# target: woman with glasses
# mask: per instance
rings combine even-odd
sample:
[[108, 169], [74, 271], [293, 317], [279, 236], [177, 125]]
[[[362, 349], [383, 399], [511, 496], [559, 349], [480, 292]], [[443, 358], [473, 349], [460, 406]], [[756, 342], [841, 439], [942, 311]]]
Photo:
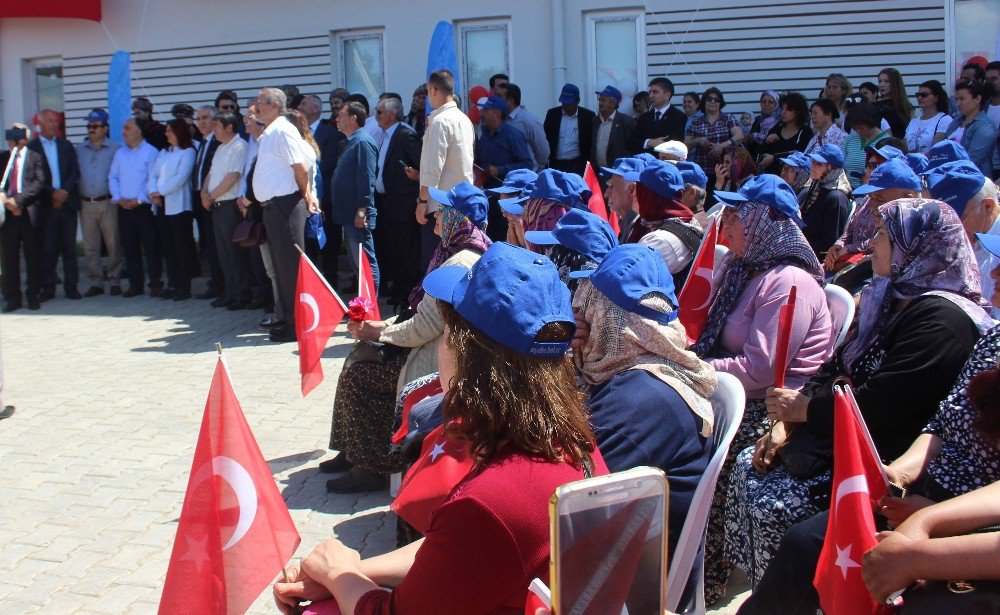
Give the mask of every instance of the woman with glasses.
[[929, 80], [921, 84], [916, 93], [916, 99], [920, 114], [910, 121], [905, 132], [905, 139], [910, 153], [925, 153], [935, 143], [944, 139], [952, 121], [948, 114], [948, 97], [941, 83], [936, 80]]
[[907, 124], [914, 116], [913, 108], [907, 99], [903, 79], [899, 71], [893, 68], [884, 68], [878, 75], [878, 96], [876, 103], [893, 136], [899, 138], [904, 138]]
[[993, 167], [992, 161], [997, 139], [997, 129], [986, 112], [982, 110], [982, 104], [989, 91], [989, 85], [967, 81], [956, 86], [956, 102], [960, 115], [955, 118], [948, 130], [945, 138], [960, 144], [968, 151], [970, 159], [986, 177], [992, 177]]
[[763, 173], [779, 174], [782, 166], [780, 159], [795, 151], [803, 152], [813, 136], [813, 132], [809, 125], [809, 116], [807, 101], [801, 93], [791, 92], [780, 97], [778, 103], [780, 110], [780, 122], [773, 127], [765, 139], [760, 149], [759, 165]]
[[698, 108], [705, 116], [692, 118], [685, 131], [685, 143], [689, 149], [688, 160], [697, 164], [709, 174], [709, 185], [715, 185], [715, 163], [721, 158], [727, 147], [743, 142], [744, 134], [736, 117], [721, 112], [726, 103], [720, 89], [711, 87], [705, 90]]

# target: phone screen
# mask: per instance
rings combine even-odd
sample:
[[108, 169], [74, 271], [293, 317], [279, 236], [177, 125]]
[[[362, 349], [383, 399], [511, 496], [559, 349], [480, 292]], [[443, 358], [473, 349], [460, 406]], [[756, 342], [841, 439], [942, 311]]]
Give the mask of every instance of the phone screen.
[[665, 576], [664, 563], [664, 494], [655, 494], [632, 499], [621, 496], [599, 496], [586, 498], [594, 501], [594, 505], [562, 514], [558, 517], [559, 545], [559, 604], [556, 612], [560, 615], [658, 615], [662, 613], [661, 598], [661, 585]]

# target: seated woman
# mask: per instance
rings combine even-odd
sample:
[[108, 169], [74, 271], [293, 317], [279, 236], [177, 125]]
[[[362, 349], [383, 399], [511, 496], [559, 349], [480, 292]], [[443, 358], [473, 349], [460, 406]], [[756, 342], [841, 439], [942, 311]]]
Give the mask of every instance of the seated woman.
[[786, 157], [793, 151], [804, 151], [813, 136], [813, 132], [809, 125], [809, 113], [806, 98], [798, 92], [790, 92], [780, 97], [779, 101], [780, 113], [780, 122], [772, 128], [759, 150], [759, 166], [762, 172], [766, 173], [777, 174], [781, 168], [780, 158]]
[[341, 613], [523, 613], [529, 583], [535, 577], [547, 577], [550, 549], [548, 500], [559, 485], [608, 471], [596, 448], [572, 365], [566, 353], [575, 331], [570, 295], [550, 261], [524, 249], [498, 242], [469, 270], [461, 267], [443, 267], [427, 275], [423, 286], [429, 295], [438, 299], [446, 328], [438, 346], [442, 384], [445, 390], [444, 413], [454, 435], [468, 441], [474, 469], [433, 513], [425, 538], [387, 554], [361, 561], [358, 553], [333, 538], [322, 543], [301, 563], [301, 570], [274, 586], [275, 600], [288, 613], [302, 601], [335, 598]]
[[760, 174], [760, 170], [747, 149], [742, 147], [728, 147], [719, 163], [715, 167], [715, 180], [714, 189], [732, 192], [738, 191], [749, 179]]
[[811, 159], [810, 177], [813, 183], [799, 194], [800, 214], [805, 224], [804, 235], [820, 261], [824, 259], [829, 248], [846, 228], [851, 208], [850, 195], [851, 187], [843, 168], [844, 159], [842, 150], [836, 145], [826, 144], [807, 156]]
[[[559, 219], [570, 209], [588, 210], [587, 204], [592, 192], [580, 176], [570, 173], [566, 173], [553, 169], [545, 169], [538, 174], [530, 193], [513, 201], [523, 208], [520, 225], [524, 232], [531, 231], [551, 231]], [[526, 247], [530, 250], [541, 253], [543, 248], [526, 242]]]
[[537, 178], [537, 174], [533, 171], [528, 169], [516, 169], [509, 172], [504, 178], [503, 183], [500, 187], [488, 189], [487, 192], [498, 195], [500, 199], [498, 203], [504, 217], [508, 223], [506, 241], [511, 244], [525, 247], [523, 223], [521, 219], [523, 208], [520, 204], [513, 202], [531, 191], [534, 182]]
[[[381, 362], [359, 361], [345, 368], [339, 377], [333, 412], [330, 447], [341, 452], [335, 457], [319, 464], [322, 472], [350, 472], [339, 478], [327, 482], [328, 491], [342, 493], [367, 491], [385, 487], [388, 470], [388, 448], [394, 405], [397, 395], [407, 382], [438, 370], [436, 344], [443, 331], [443, 323], [436, 302], [424, 300], [423, 286], [418, 286], [409, 297], [413, 317], [392, 321], [348, 323], [348, 330], [357, 340], [379, 342], [406, 349]], [[432, 197], [444, 206], [437, 214], [435, 232], [442, 238], [427, 271], [431, 272], [444, 265], [470, 268], [491, 244], [483, 229], [486, 223], [487, 199], [484, 193], [470, 184], [463, 182], [447, 192], [432, 189]]]
[[760, 113], [754, 120], [745, 142], [746, 147], [750, 152], [751, 156], [756, 157], [759, 149], [764, 142], [771, 129], [780, 122], [781, 111], [778, 105], [779, 95], [775, 90], [766, 90], [760, 94], [759, 105]]
[[810, 173], [812, 166], [812, 161], [804, 153], [795, 151], [785, 157], [779, 159], [782, 165], [779, 177], [791, 186], [793, 190], [796, 194], [800, 193], [806, 186], [810, 178]]
[[843, 149], [847, 135], [836, 122], [840, 115], [834, 101], [822, 98], [812, 103], [810, 107], [810, 114], [812, 126], [815, 132], [804, 151], [805, 154], [810, 154], [815, 152], [824, 145], [831, 144]]
[[815, 373], [832, 352], [833, 330], [825, 295], [820, 285], [822, 269], [801, 231], [797, 201], [790, 187], [774, 175], [761, 175], [745, 185], [739, 194], [716, 193], [717, 197], [732, 205], [727, 208], [723, 222], [731, 254], [724, 263], [725, 270], [712, 304], [705, 327], [693, 349], [718, 371], [723, 371], [738, 377], [746, 390], [747, 405], [742, 423], [731, 447], [731, 454], [720, 478], [710, 519], [706, 547], [706, 599], [710, 604], [724, 589], [730, 568], [721, 561], [723, 539], [722, 510], [729, 466], [738, 451], [756, 441], [767, 429], [764, 398], [774, 376], [774, 347], [780, 309], [787, 301], [792, 285], [798, 288], [785, 380], [790, 388], [799, 388]]
[[[727, 498], [726, 527], [734, 531], [727, 535], [726, 554], [746, 572], [752, 584], [759, 582], [786, 529], [824, 509], [829, 505], [834, 401], [831, 384], [843, 376], [851, 379], [858, 404], [879, 454], [890, 459], [901, 455], [928, 421], [958, 375], [981, 332], [993, 322], [981, 306], [978, 269], [967, 237], [955, 211], [942, 202], [920, 199], [901, 199], [882, 206], [877, 236], [872, 243], [872, 267], [877, 277], [862, 293], [857, 332], [801, 391], [784, 388], [767, 391], [767, 417], [779, 422], [756, 445], [741, 452], [733, 470]], [[784, 452], [791, 431], [823, 458], [803, 467]]]
[[572, 294], [576, 292], [579, 281], [569, 275], [574, 271], [591, 271], [597, 268], [608, 252], [618, 246], [618, 240], [609, 223], [595, 214], [577, 209], [572, 209], [559, 220], [552, 231], [529, 231], [525, 233], [526, 240], [535, 246], [548, 246], [547, 254], [556, 266], [560, 278], [568, 287]]

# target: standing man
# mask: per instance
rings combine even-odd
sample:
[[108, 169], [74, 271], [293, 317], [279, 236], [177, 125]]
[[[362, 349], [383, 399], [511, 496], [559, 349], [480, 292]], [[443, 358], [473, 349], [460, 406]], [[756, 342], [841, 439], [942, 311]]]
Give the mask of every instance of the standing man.
[[360, 246], [364, 250], [370, 263], [374, 285], [377, 290], [380, 280], [379, 268], [375, 253], [372, 233], [376, 227], [376, 212], [374, 200], [375, 184], [378, 155], [378, 147], [368, 131], [364, 130], [366, 115], [363, 106], [355, 101], [342, 106], [337, 118], [339, 130], [347, 136], [347, 146], [337, 165], [331, 185], [333, 204], [332, 218], [335, 223], [342, 225], [346, 241], [347, 254], [353, 270], [357, 272]]
[[549, 167], [565, 172], [574, 173], [582, 176], [591, 150], [593, 129], [595, 118], [594, 112], [580, 106], [580, 91], [576, 85], [568, 83], [563, 86], [559, 99], [561, 105], [548, 110], [544, 124], [544, 130], [549, 143], [551, 153], [549, 161]]
[[306, 238], [306, 251], [323, 257], [317, 260], [327, 280], [336, 288], [337, 282], [337, 261], [341, 245], [342, 229], [330, 222], [329, 215], [332, 205], [330, 191], [330, 184], [339, 157], [341, 140], [346, 138], [335, 128], [321, 119], [322, 101], [318, 96], [309, 94], [304, 96], [298, 108], [305, 116], [319, 149], [320, 180], [317, 187], [322, 212], [324, 229], [327, 240], [325, 247], [320, 248], [317, 241], [311, 238]]
[[419, 192], [419, 183], [409, 178], [405, 169], [413, 169], [415, 174], [420, 165], [421, 141], [415, 130], [404, 122], [402, 105], [394, 99], [385, 99], [376, 106], [378, 126], [386, 133], [378, 154], [377, 174], [375, 181], [375, 201], [378, 223], [375, 232], [375, 252], [378, 258], [383, 286], [389, 290], [390, 301], [396, 304], [405, 305], [410, 292], [421, 278], [420, 261], [420, 228], [414, 215]]
[[[473, 167], [475, 131], [470, 118], [457, 107], [454, 95], [454, 74], [446, 68], [431, 72], [427, 82], [428, 98], [433, 111], [428, 117], [420, 156], [419, 189], [415, 217], [421, 228], [421, 272], [426, 271], [440, 239], [434, 233], [435, 219], [431, 214], [443, 206], [429, 198], [428, 187], [445, 191], [462, 182], [473, 183]], [[408, 172], [410, 179], [416, 178]]]
[[159, 249], [157, 228], [147, 187], [149, 178], [153, 173], [158, 154], [157, 149], [145, 141], [136, 119], [132, 118], [126, 121], [123, 128], [124, 145], [115, 152], [109, 173], [108, 185], [112, 200], [119, 208], [118, 213], [119, 229], [126, 262], [126, 274], [129, 280], [129, 287], [121, 296], [128, 298], [144, 294], [143, 286], [144, 280], [142, 261], [145, 256], [151, 296], [158, 296], [161, 289], [162, 261]]
[[[626, 142], [635, 125], [635, 121], [630, 115], [617, 112], [622, 99], [620, 90], [608, 85], [603, 91], [597, 92], [598, 100], [598, 113], [595, 117], [592, 130], [593, 138], [589, 157], [596, 168], [609, 167], [618, 159], [628, 157], [628, 150]], [[606, 185], [603, 176], [599, 176], [603, 189]]]
[[279, 88], [263, 88], [255, 103], [259, 120], [266, 126], [259, 140], [257, 161], [253, 169], [252, 190], [263, 209], [263, 215], [278, 294], [275, 299], [285, 317], [286, 324], [271, 328], [270, 340], [276, 342], [289, 342], [297, 340], [294, 325], [295, 313], [295, 294], [300, 256], [295, 246], [304, 246], [304, 228], [308, 215], [319, 212], [319, 204], [309, 189], [310, 178], [314, 172], [303, 154], [306, 145], [298, 131], [286, 118], [286, 96]]
[[[491, 95], [502, 95], [501, 88], [505, 86], [509, 81], [508, 75], [502, 73], [493, 74], [489, 79], [488, 82], [490, 92], [488, 93]], [[475, 101], [470, 101], [470, 104], [477, 102]]]
[[[111, 281], [110, 295], [121, 295], [121, 274], [123, 256], [118, 227], [118, 209], [112, 199], [108, 183], [112, 161], [120, 145], [108, 139], [108, 114], [102, 109], [95, 109], [87, 116], [87, 138], [76, 146], [80, 175], [79, 185], [81, 206], [80, 213], [83, 241], [84, 259], [90, 286], [83, 296], [93, 297], [104, 293], [105, 278]], [[102, 240], [108, 254], [107, 270], [102, 266], [101, 253]]]
[[247, 131], [244, 119], [240, 112], [238, 96], [234, 90], [223, 90], [217, 96], [215, 100], [215, 106], [216, 114], [228, 112], [233, 113], [236, 119], [237, 132], [236, 134], [246, 141], [247, 137]]
[[550, 156], [550, 147], [541, 121], [521, 106], [521, 89], [515, 84], [507, 82], [504, 96], [508, 107], [507, 122], [520, 130], [527, 140], [533, 163], [532, 170], [538, 173], [547, 163]]
[[213, 302], [213, 306], [224, 307], [231, 311], [246, 309], [250, 303], [250, 266], [248, 248], [235, 244], [232, 240], [236, 228], [244, 218], [237, 204], [243, 172], [247, 156], [247, 144], [238, 134], [239, 122], [235, 113], [227, 111], [217, 115], [214, 121], [214, 141], [219, 143], [211, 167], [200, 196], [200, 203], [205, 210], [211, 212], [216, 250], [224, 281], [224, 292]]
[[153, 118], [154, 106], [152, 102], [146, 97], [137, 97], [133, 102], [131, 106], [132, 115], [135, 120], [137, 125], [142, 132], [144, 140], [158, 150], [164, 150], [168, 145], [165, 133], [165, 126]]
[[650, 80], [648, 87], [651, 108], [638, 118], [629, 138], [628, 145], [629, 150], [634, 153], [651, 150], [661, 143], [672, 140], [683, 141], [687, 118], [684, 112], [670, 104], [671, 99], [674, 93], [674, 87], [671, 81], [665, 77], [657, 77]]
[[45, 187], [39, 199], [44, 211], [42, 272], [40, 300], [43, 302], [55, 296], [56, 270], [58, 260], [61, 255], [63, 266], [63, 285], [66, 298], [75, 300], [81, 298], [78, 288], [78, 266], [76, 250], [77, 216], [80, 206], [78, 187], [80, 172], [75, 150], [68, 140], [57, 136], [60, 122], [59, 115], [54, 111], [46, 109], [41, 112], [41, 123], [39, 137], [29, 142], [27, 148], [42, 156]]
[[[221, 299], [224, 289], [224, 281], [216, 247], [212, 211], [197, 206], [194, 210], [199, 234], [199, 256], [207, 260], [209, 265], [209, 282], [205, 292], [197, 295], [197, 299], [217, 299], [213, 303], [214, 307], [225, 306], [225, 301]], [[220, 144], [215, 138], [214, 131], [216, 112], [215, 106], [205, 105], [196, 110], [195, 122], [202, 139], [199, 145], [192, 174], [191, 185], [194, 193], [192, 203], [201, 203], [201, 193], [210, 170], [215, 153]]]
[[422, 138], [426, 127], [426, 115], [427, 97], [428, 93], [426, 84], [422, 84], [415, 89], [412, 97], [410, 110], [405, 118], [405, 122], [417, 133], [418, 137]]
[[[499, 96], [495, 95], [490, 97], [479, 107], [482, 126], [482, 133], [476, 144], [476, 164], [484, 170], [487, 176], [485, 189], [499, 187], [508, 172], [515, 169], [530, 169], [532, 165], [531, 156], [525, 137], [518, 129], [505, 123], [504, 118], [508, 108], [506, 100]], [[491, 195], [487, 229], [488, 236], [494, 241], [505, 241], [507, 230], [507, 222], [499, 207], [496, 195]]]
[[5, 217], [0, 230], [0, 255], [2, 259], [2, 290], [4, 301], [3, 312], [8, 313], [20, 308], [23, 301], [20, 272], [20, 255], [23, 249], [27, 279], [26, 298], [29, 309], [40, 310], [40, 291], [42, 239], [40, 226], [41, 220], [39, 201], [44, 190], [44, 162], [41, 156], [27, 148], [30, 131], [24, 124], [14, 124], [5, 134], [9, 151], [0, 154], [0, 164], [4, 169], [0, 184], [0, 201], [3, 205]]

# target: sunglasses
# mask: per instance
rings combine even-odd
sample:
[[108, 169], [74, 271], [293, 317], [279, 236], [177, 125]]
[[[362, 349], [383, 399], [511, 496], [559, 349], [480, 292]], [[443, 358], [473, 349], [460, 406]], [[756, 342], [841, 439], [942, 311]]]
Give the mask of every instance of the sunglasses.
[[222, 105], [218, 108], [221, 110], [233, 111], [237, 109], [237, 105]]
[[708, 102], [718, 103], [722, 102], [722, 99], [718, 97], [711, 96], [705, 98], [705, 101]]
[[931, 95], [931, 93], [929, 92], [918, 92], [914, 95], [918, 98], [925, 98]]
[[102, 128], [103, 128], [103, 124], [89, 124], [88, 123], [87, 128], [88, 131], [92, 130], [96, 130]]

